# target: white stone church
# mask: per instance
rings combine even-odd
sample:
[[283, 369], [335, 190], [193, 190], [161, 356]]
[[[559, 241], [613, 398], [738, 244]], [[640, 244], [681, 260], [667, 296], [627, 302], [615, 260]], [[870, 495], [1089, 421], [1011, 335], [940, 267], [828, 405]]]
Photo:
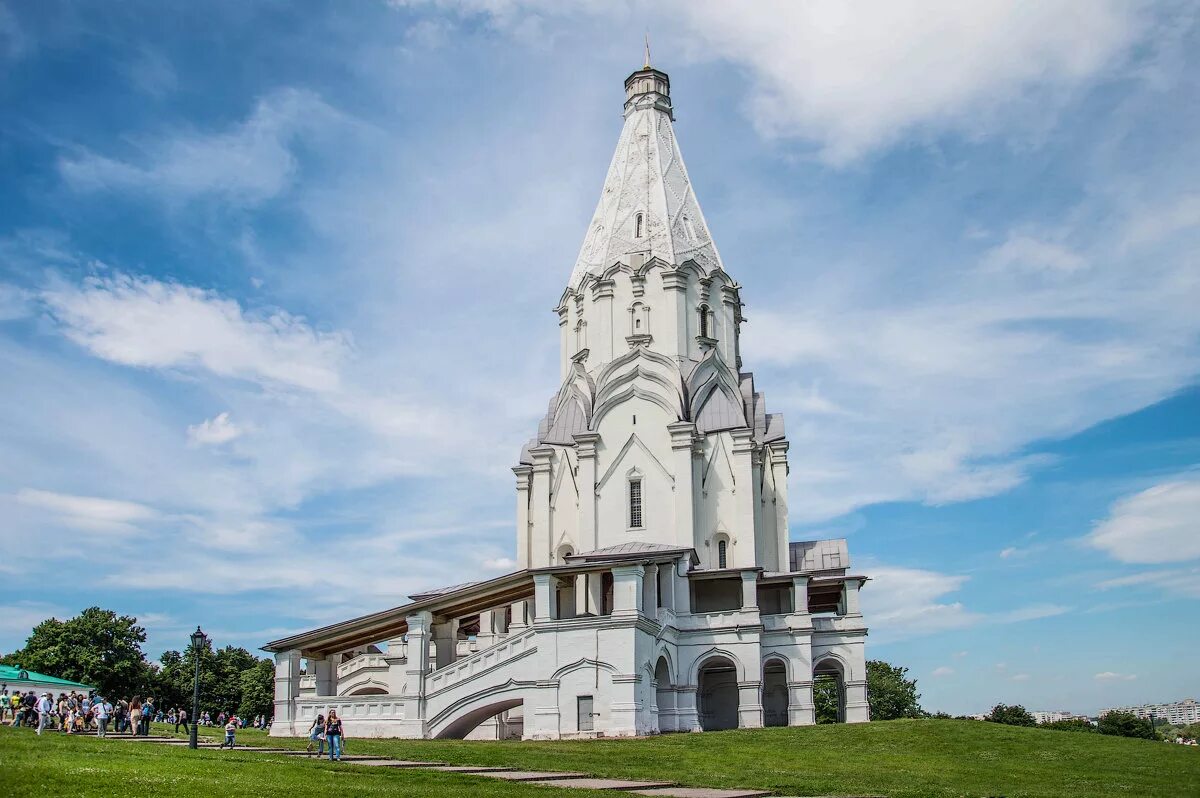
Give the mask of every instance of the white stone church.
[[561, 385], [515, 467], [517, 572], [411, 595], [411, 603], [271, 642], [277, 665], [273, 736], [304, 735], [316, 715], [336, 707], [352, 737], [557, 739], [812, 724], [814, 679], [836, 680], [840, 721], [867, 722], [865, 624], [858, 605], [864, 576], [853, 575], [844, 539], [788, 543], [787, 446], [781, 415], [769, 413], [739, 354], [740, 287], [725, 269], [696, 198], [675, 138], [668, 75], [647, 65], [625, 79], [624, 123], [594, 216], [558, 308]]

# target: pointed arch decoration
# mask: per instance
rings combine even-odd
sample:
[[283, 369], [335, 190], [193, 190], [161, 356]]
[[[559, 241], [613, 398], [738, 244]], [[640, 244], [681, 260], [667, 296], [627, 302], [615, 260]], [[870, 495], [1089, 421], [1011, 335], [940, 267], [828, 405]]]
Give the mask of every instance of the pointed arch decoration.
[[627, 454], [635, 447], [641, 450], [673, 488], [674, 484], [674, 477], [663, 465], [644, 442], [638, 437], [636, 433], [632, 433], [597, 484], [596, 488], [597, 494], [618, 470], [622, 464]]

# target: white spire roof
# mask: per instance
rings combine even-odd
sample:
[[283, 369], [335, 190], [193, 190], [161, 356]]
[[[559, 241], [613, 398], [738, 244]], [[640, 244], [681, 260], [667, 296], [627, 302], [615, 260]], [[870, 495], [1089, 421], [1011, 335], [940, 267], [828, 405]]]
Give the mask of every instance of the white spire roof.
[[[694, 193], [672, 127], [673, 116], [667, 74], [649, 67], [634, 72], [626, 81], [625, 120], [596, 211], [592, 219], [571, 276], [570, 286], [576, 289], [586, 274], [601, 271], [620, 261], [628, 264], [632, 254], [643, 253], [646, 261], [655, 256], [677, 266], [692, 259], [707, 273], [723, 266]], [[644, 214], [640, 238], [638, 234], [637, 214]]]

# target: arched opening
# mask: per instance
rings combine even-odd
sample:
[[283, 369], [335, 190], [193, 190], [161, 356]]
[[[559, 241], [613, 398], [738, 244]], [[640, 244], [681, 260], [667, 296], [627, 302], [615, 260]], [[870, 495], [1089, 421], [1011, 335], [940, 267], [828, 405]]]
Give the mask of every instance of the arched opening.
[[436, 739], [464, 739], [470, 735], [472, 739], [507, 739], [521, 736], [518, 726], [523, 724], [521, 713], [511, 711], [523, 706], [522, 699], [504, 699], [469, 712], [456, 719], [435, 735]]
[[728, 568], [727, 549], [727, 541], [722, 539], [718, 541], [717, 546], [718, 564], [718, 568], [723, 569]]
[[828, 657], [817, 662], [813, 670], [813, 698], [816, 724], [845, 723], [845, 678], [841, 662], [834, 657]]
[[787, 681], [787, 673], [785, 664], [780, 659], [770, 659], [764, 664], [762, 689], [763, 693], [764, 725], [769, 727], [788, 726], [788, 719], [789, 699]]
[[703, 338], [710, 338], [712, 333], [711, 324], [711, 313], [710, 308], [705, 304], [701, 304], [698, 309], [699, 325], [699, 336]]
[[635, 215], [634, 236], [636, 238], [642, 238], [644, 234], [644, 214], [639, 212]]
[[569, 544], [563, 544], [558, 549], [556, 555], [556, 565], [563, 565], [567, 563], [567, 558], [574, 554], [573, 546]]
[[387, 694], [387, 690], [377, 687], [371, 686], [360, 688], [352, 691], [347, 694], [353, 696], [376, 695], [383, 695]]
[[738, 682], [736, 668], [730, 660], [724, 657], [714, 657], [700, 668], [698, 680], [698, 714], [701, 728], [705, 731], [738, 728]]
[[640, 473], [633, 473], [628, 480], [628, 521], [630, 529], [642, 529], [644, 524], [643, 507], [643, 481]]
[[677, 723], [675, 697], [675, 692], [671, 680], [669, 664], [665, 656], [659, 658], [656, 666], [654, 675], [656, 694], [656, 702], [658, 713], [658, 727], [660, 732], [669, 732], [677, 730]]

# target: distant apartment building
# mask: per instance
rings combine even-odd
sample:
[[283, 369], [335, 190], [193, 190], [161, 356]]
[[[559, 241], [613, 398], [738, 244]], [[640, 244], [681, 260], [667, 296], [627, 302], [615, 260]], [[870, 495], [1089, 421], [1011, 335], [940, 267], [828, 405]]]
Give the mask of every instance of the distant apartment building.
[[1031, 713], [1038, 724], [1042, 724], [1065, 720], [1076, 719], [1088, 720], [1087, 716], [1081, 715], [1064, 710], [1058, 710], [1056, 711], [1032, 711]]
[[1200, 722], [1200, 704], [1195, 699], [1189, 698], [1176, 702], [1109, 708], [1101, 711], [1101, 715], [1113, 711], [1118, 711], [1131, 713], [1142, 719], [1150, 719], [1152, 714], [1156, 721], [1166, 721], [1173, 725], [1184, 725]]

